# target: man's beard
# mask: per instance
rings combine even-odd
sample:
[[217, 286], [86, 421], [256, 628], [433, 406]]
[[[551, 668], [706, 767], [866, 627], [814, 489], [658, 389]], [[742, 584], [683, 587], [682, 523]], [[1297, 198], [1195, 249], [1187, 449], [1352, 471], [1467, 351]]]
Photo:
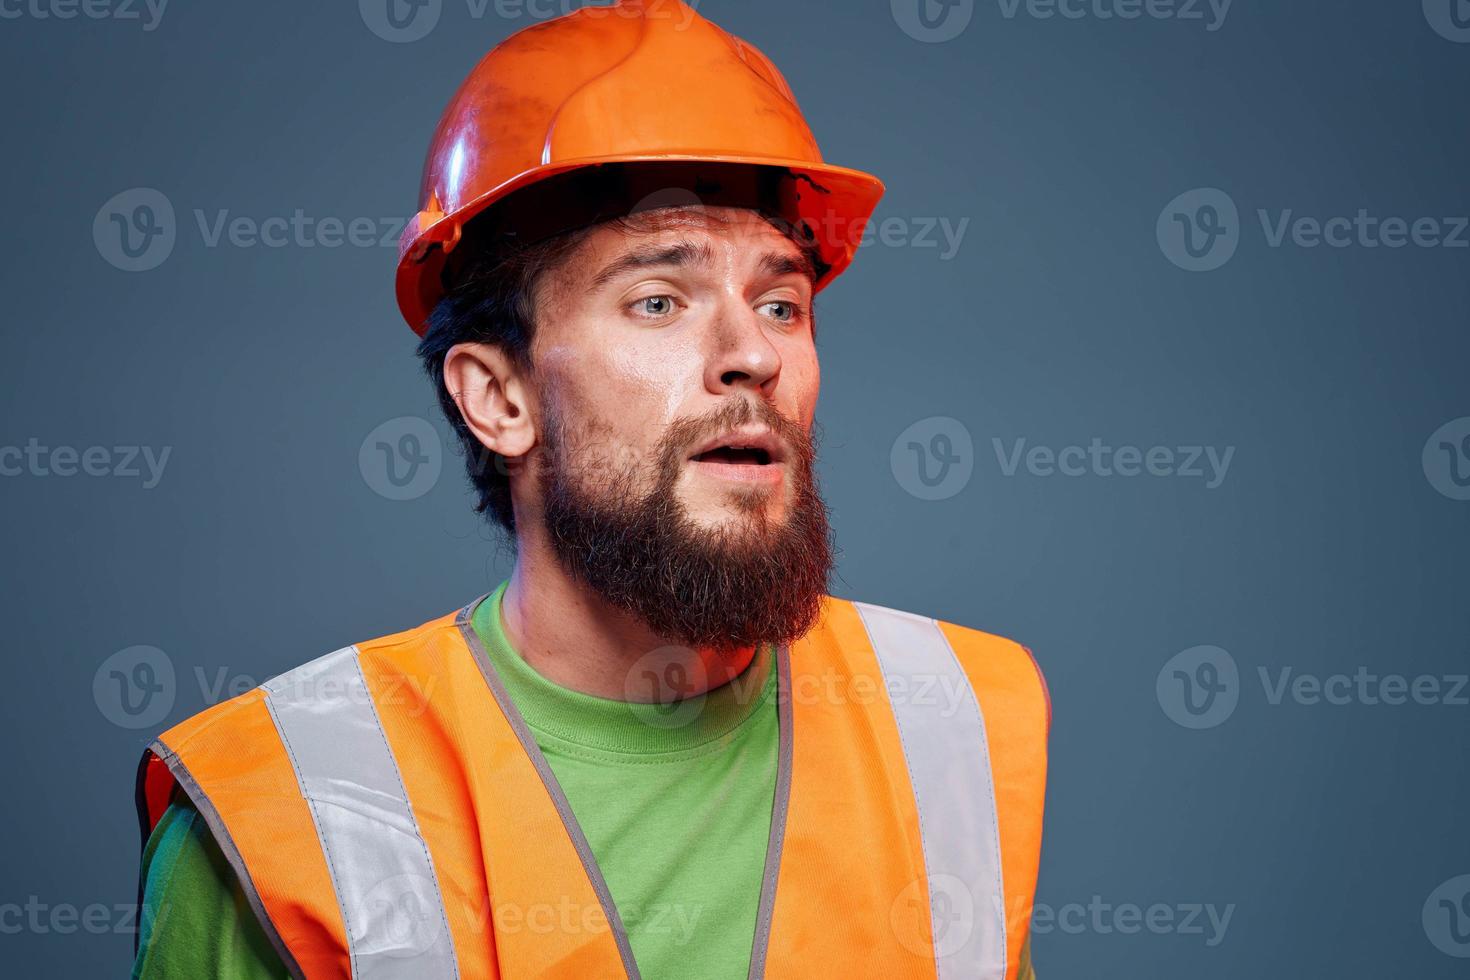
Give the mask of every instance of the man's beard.
[[[611, 604], [638, 617], [659, 637], [689, 646], [727, 651], [762, 643], [785, 644], [803, 635], [817, 622], [834, 558], [827, 512], [814, 476], [815, 449], [811, 437], [765, 402], [738, 399], [713, 416], [673, 422], [655, 451], [656, 471], [653, 488], [638, 494], [638, 460], [606, 460], [604, 450], [585, 433], [571, 434], [555, 404], [548, 404], [541, 467], [545, 522], [552, 548], [567, 571]], [[768, 492], [733, 484], [730, 496], [740, 514], [721, 525], [706, 528], [692, 521], [674, 489], [692, 449], [703, 439], [752, 420], [764, 423], [784, 442], [792, 492], [784, 520], [774, 523], [766, 514]]]

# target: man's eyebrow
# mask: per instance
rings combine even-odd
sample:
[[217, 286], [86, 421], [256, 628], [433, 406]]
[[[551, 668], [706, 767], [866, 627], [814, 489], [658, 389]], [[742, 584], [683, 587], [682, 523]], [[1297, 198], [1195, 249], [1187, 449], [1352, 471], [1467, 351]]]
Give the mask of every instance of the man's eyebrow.
[[[611, 262], [593, 277], [589, 288], [594, 292], [620, 276], [636, 269], [660, 266], [680, 266], [708, 264], [712, 261], [712, 253], [707, 243], [686, 241], [667, 246], [650, 246], [632, 251]], [[817, 276], [810, 256], [803, 252], [795, 254], [776, 252], [766, 252], [760, 257], [759, 270], [764, 276], [777, 277], [794, 274], [801, 275], [813, 282]]]
[[654, 266], [681, 266], [711, 263], [712, 254], [708, 244], [684, 241], [667, 246], [650, 246], [632, 251], [611, 262], [594, 276], [590, 285], [591, 290], [598, 290], [616, 278], [632, 270]]
[[761, 272], [773, 277], [777, 277], [792, 274], [801, 274], [814, 282], [816, 275], [811, 258], [804, 252], [794, 255], [786, 253], [768, 252], [762, 256], [759, 266]]

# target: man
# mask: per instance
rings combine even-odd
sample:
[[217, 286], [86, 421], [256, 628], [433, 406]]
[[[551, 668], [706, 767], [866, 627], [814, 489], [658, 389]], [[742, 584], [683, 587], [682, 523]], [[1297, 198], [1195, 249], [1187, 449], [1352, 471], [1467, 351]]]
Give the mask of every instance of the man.
[[825, 164], [783, 78], [763, 55], [673, 0], [623, 0], [525, 29], [489, 53], [456, 94], [433, 139], [417, 218], [404, 233], [398, 299], [465, 453], [480, 505], [515, 541], [514, 571], [491, 594], [416, 629], [337, 650], [177, 725], [152, 744], [139, 772], [146, 912], [134, 976], [441, 978], [1029, 977], [1028, 924], [1038, 860], [1049, 709], [1041, 676], [1024, 647], [973, 629], [824, 594], [833, 559], [827, 516], [814, 477], [813, 421], [819, 386], [812, 297], [847, 266], [882, 188], [875, 177]]

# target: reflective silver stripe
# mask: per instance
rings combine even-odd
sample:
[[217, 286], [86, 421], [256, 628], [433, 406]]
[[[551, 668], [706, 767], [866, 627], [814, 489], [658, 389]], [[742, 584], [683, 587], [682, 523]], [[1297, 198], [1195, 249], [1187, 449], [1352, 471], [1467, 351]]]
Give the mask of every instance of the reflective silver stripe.
[[425, 842], [419, 832], [401, 778], [364, 679], [355, 647], [343, 648], [262, 684], [266, 705], [292, 763], [303, 796], [308, 802], [346, 928], [353, 978], [364, 980], [420, 980], [459, 976], [441, 894]]
[[790, 659], [789, 645], [784, 644], [776, 648], [774, 668], [777, 672], [777, 702], [778, 734], [777, 777], [760, 901], [758, 905], [755, 938], [748, 976], [748, 980], [764, 980], [774, 915], [774, 906], [789, 811], [793, 746]]
[[870, 604], [855, 603], [875, 650], [896, 719], [918, 811], [939, 980], [1004, 980], [1006, 969], [1005, 907], [998, 822], [987, 742], [979, 703], [944, 634], [933, 619]]

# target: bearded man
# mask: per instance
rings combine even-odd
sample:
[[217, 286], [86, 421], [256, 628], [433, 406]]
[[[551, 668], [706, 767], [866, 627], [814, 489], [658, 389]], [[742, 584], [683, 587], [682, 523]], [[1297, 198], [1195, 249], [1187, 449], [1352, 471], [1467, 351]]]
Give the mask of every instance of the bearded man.
[[620, 0], [523, 30], [492, 50], [456, 93], [433, 138], [417, 215], [403, 235], [397, 299], [465, 457], [478, 508], [514, 542], [514, 568], [491, 592], [428, 624], [331, 652], [168, 730], [145, 753], [139, 779], [145, 913], [135, 977], [596, 978], [1030, 977], [1029, 918], [1038, 863], [1050, 710], [1041, 676], [1025, 647], [969, 627], [826, 594], [834, 547], [815, 473], [819, 370], [813, 297], [848, 266], [883, 185], [868, 174], [824, 164], [786, 81], [763, 54], [675, 0]]

